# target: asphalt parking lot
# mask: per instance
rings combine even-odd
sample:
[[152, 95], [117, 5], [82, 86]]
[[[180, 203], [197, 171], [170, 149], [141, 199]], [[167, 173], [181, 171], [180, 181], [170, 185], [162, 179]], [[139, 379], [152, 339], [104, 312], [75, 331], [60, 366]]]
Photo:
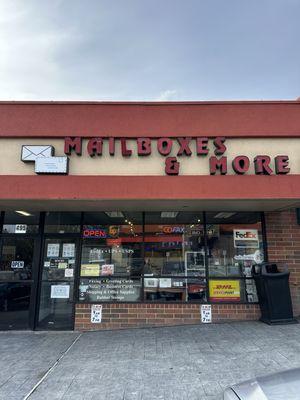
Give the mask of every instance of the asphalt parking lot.
[[197, 400], [220, 400], [225, 386], [259, 375], [300, 366], [300, 325], [269, 326], [259, 322], [232, 323], [163, 328], [154, 328], [99, 332], [87, 332], [82, 334], [74, 332], [0, 332], [0, 399], [11, 400], [23, 399], [34, 400], [48, 399], [77, 400], [81, 399], [106, 400]]

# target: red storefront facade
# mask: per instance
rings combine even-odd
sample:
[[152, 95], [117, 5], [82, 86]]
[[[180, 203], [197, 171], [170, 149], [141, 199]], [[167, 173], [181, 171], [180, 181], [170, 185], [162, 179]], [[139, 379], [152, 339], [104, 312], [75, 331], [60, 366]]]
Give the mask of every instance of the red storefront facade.
[[[1, 249], [0, 280], [2, 285], [1, 320], [3, 328], [60, 329], [116, 329], [128, 327], [201, 323], [200, 304], [212, 304], [212, 321], [259, 319], [260, 314], [249, 272], [252, 263], [264, 260], [279, 261], [287, 264], [291, 272], [290, 283], [295, 316], [300, 314], [299, 282], [300, 231], [296, 210], [300, 205], [300, 158], [297, 151], [300, 141], [300, 103], [296, 101], [262, 102], [110, 103], [0, 102], [1, 171], [0, 180], [1, 231]], [[27, 151], [41, 151], [46, 151], [46, 161], [65, 162], [69, 165], [63, 172], [57, 164], [45, 164], [45, 160], [37, 160]], [[102, 305], [102, 322], [91, 322], [92, 305]], [[251, 245], [247, 234], [254, 234]]]

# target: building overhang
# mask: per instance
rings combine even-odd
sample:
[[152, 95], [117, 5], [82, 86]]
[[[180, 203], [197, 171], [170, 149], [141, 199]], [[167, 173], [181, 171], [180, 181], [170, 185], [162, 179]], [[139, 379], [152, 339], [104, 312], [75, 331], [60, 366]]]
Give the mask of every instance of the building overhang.
[[11, 176], [0, 176], [0, 206], [2, 210], [9, 210], [18, 209], [22, 206], [28, 209], [43, 210], [71, 210], [85, 211], [92, 210], [185, 210], [218, 210], [257, 211], [273, 211], [296, 207], [300, 207], [300, 175], [272, 176], [241, 175], [215, 176], [176, 176], [172, 177], [162, 176], [26, 176], [15, 175]]

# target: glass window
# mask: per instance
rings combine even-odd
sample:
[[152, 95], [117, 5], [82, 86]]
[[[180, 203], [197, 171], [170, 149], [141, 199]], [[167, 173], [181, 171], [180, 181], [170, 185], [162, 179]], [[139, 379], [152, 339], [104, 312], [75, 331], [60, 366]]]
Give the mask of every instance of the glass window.
[[145, 214], [145, 264], [144, 273], [155, 275], [172, 275], [205, 276], [205, 258], [203, 218], [202, 213], [168, 212], [162, 212], [158, 213], [154, 212]]
[[58, 233], [62, 234], [67, 233], [80, 233], [81, 212], [47, 212], [45, 219], [45, 233]]
[[29, 313], [33, 280], [32, 282], [33, 257], [34, 249], [34, 238], [22, 237], [7, 237], [2, 239], [2, 252], [0, 260], [0, 329], [24, 329], [28, 328], [29, 320]]
[[32, 280], [32, 267], [33, 259], [34, 243], [34, 239], [21, 237], [15, 238], [10, 237], [8, 238], [3, 238], [2, 247], [2, 255], [0, 261], [0, 280], [12, 281], [27, 280]]
[[5, 212], [4, 218], [3, 233], [10, 234], [20, 234], [20, 235], [24, 234], [37, 233], [39, 229], [39, 220], [40, 214], [39, 212], [25, 211], [19, 210], [21, 211], [15, 211]]
[[[207, 241], [208, 263], [208, 272], [210, 277], [245, 277], [252, 278], [252, 266], [263, 261], [263, 242], [262, 238], [260, 214], [255, 212], [251, 213], [237, 212], [211, 212], [207, 214]], [[226, 301], [257, 302], [257, 296], [253, 280], [225, 280], [214, 280], [209, 282], [211, 301]]]
[[161, 302], [170, 301], [180, 301], [178, 302], [195, 300], [206, 301], [206, 280], [202, 278], [188, 277], [162, 277], [146, 276], [145, 274], [144, 281], [144, 297], [145, 301], [157, 301]]
[[144, 299], [150, 301], [181, 301], [198, 300], [205, 301], [206, 297], [206, 285], [204, 233], [203, 216], [202, 212], [150, 212], [145, 214], [145, 255], [144, 278]]
[[210, 276], [251, 276], [251, 267], [256, 263], [263, 261], [263, 247], [260, 216], [258, 213], [246, 213], [220, 212], [218, 213], [207, 213], [207, 230], [208, 270]]
[[80, 301], [138, 301], [141, 297], [141, 278], [143, 266], [143, 240], [142, 213], [108, 212], [96, 212], [94, 213], [85, 213], [82, 231], [82, 244], [79, 297]]
[[[83, 215], [79, 297], [81, 302], [121, 301], [180, 302], [193, 301], [206, 302], [208, 298], [213, 302], [257, 302], [255, 285], [252, 276], [252, 265], [263, 261], [263, 246], [260, 213], [250, 212], [191, 212], [175, 211], [145, 212], [143, 225], [143, 213], [111, 211], [113, 212], [90, 212]], [[204, 216], [206, 220], [206, 231], [204, 224]]]
[[142, 250], [142, 235], [143, 231], [142, 224], [142, 213], [118, 213], [114, 214], [102, 212], [104, 213], [87, 213], [84, 217], [84, 222], [82, 232], [83, 241], [82, 245], [81, 266], [81, 276], [90, 276], [94, 277], [107, 276], [140, 276], [142, 272], [143, 261]]

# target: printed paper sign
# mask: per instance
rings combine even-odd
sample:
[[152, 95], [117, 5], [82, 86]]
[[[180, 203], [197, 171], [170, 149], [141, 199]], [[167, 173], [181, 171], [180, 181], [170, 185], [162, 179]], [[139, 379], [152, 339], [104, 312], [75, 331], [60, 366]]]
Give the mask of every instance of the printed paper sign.
[[144, 278], [144, 284], [146, 288], [154, 288], [158, 287], [159, 280], [157, 279], [159, 278]]
[[49, 243], [47, 247], [47, 257], [57, 257], [59, 256], [60, 244], [58, 243]]
[[235, 229], [233, 230], [234, 240], [234, 247], [237, 248], [259, 248], [259, 239], [258, 230], [254, 229]]
[[58, 269], [66, 269], [68, 267], [68, 263], [66, 262], [59, 262], [58, 265]]
[[70, 290], [70, 286], [68, 285], [51, 285], [51, 298], [62, 299], [66, 298], [67, 299], [69, 298]]
[[171, 278], [160, 278], [159, 281], [159, 287], [162, 288], [171, 288], [172, 284], [172, 282]]
[[82, 264], [81, 267], [81, 276], [99, 276], [100, 274], [100, 266], [97, 264]]
[[204, 323], [211, 323], [212, 321], [212, 316], [211, 305], [201, 305], [201, 322]]
[[101, 271], [101, 275], [113, 275], [114, 273], [114, 265], [112, 264], [104, 264], [103, 266], [102, 264]]
[[24, 261], [12, 261], [11, 264], [11, 268], [14, 269], [20, 269], [24, 268]]
[[68, 258], [71, 258], [75, 256], [75, 243], [65, 243], [63, 244], [62, 257]]
[[66, 268], [65, 271], [65, 277], [72, 278], [73, 276], [73, 269], [71, 268]]
[[210, 280], [209, 285], [209, 293], [211, 301], [220, 302], [240, 301], [240, 281], [238, 280]]
[[15, 227], [15, 233], [22, 234], [26, 233], [27, 229], [27, 225], [23, 224], [16, 224]]
[[91, 308], [91, 323], [101, 323], [102, 319], [102, 305], [92, 305]]

